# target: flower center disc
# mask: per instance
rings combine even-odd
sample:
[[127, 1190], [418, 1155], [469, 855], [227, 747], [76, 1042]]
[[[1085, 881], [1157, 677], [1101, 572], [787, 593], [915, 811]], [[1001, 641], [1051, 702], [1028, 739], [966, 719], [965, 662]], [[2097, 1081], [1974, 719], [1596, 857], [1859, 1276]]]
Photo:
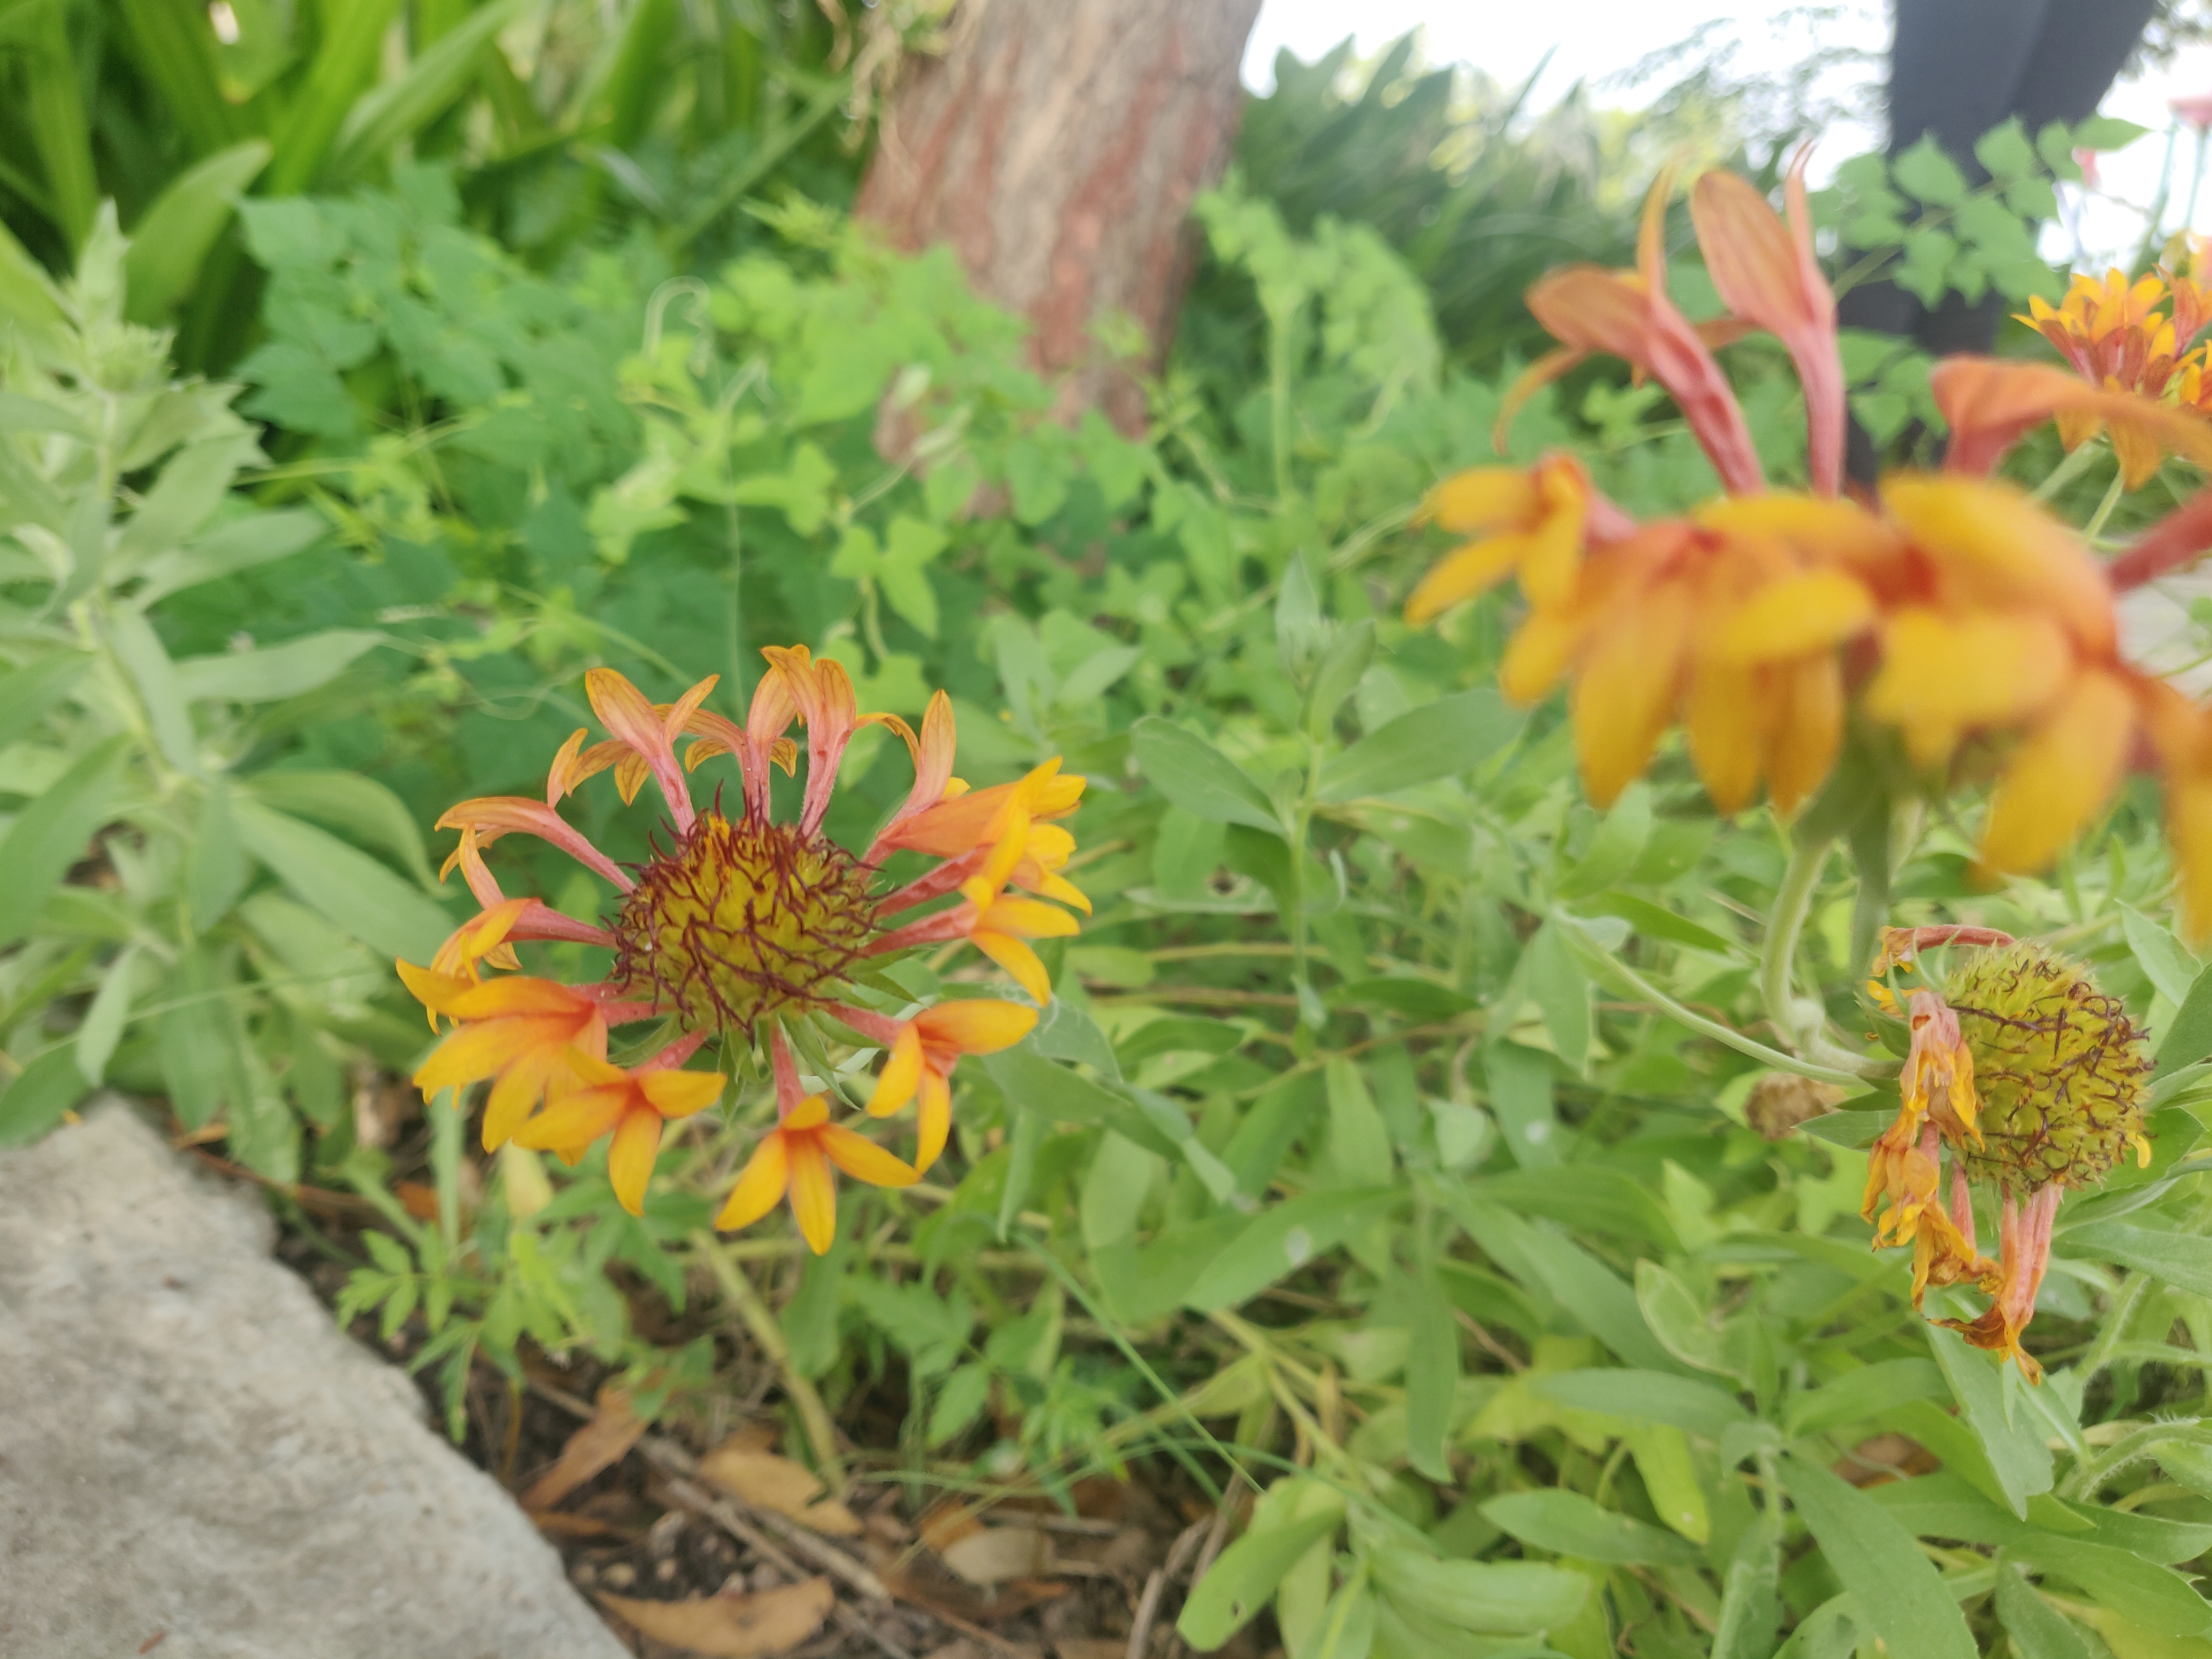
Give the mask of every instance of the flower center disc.
[[2094, 1184], [2119, 1159], [2142, 1124], [2142, 1098], [2149, 1066], [2142, 1038], [2118, 1000], [2102, 993], [2087, 972], [2031, 944], [1976, 952], [1943, 989], [1972, 1054], [1984, 1140], [1959, 1151], [1970, 1179], [2035, 1187], [2054, 1182], [2076, 1188]]
[[690, 1028], [732, 1028], [749, 1036], [760, 1018], [808, 1001], [848, 971], [874, 930], [870, 874], [850, 854], [826, 839], [803, 836], [795, 825], [734, 821], [711, 812], [702, 816], [678, 849], [648, 864], [614, 922], [617, 983], [653, 988], [655, 1007], [678, 1014]]

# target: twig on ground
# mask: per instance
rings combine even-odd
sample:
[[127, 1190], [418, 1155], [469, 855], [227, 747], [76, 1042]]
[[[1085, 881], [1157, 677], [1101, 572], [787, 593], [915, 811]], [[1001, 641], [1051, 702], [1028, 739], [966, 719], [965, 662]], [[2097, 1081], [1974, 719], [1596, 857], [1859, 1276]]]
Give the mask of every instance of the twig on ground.
[[1180, 1574], [1212, 1523], [1203, 1520], [1189, 1525], [1176, 1537], [1163, 1565], [1148, 1575], [1131, 1630], [1125, 1659], [1146, 1659], [1152, 1626], [1157, 1620], [1167, 1583]]

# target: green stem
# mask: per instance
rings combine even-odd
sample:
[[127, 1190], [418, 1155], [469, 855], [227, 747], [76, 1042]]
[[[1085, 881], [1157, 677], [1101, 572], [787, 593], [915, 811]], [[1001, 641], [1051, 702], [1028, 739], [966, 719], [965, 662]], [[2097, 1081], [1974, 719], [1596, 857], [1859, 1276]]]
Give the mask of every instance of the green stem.
[[1289, 318], [1279, 319], [1270, 315], [1270, 382], [1272, 412], [1271, 432], [1275, 489], [1279, 503], [1289, 501], [1291, 493], [1289, 453], [1291, 422], [1289, 351], [1291, 330]]
[[2117, 465], [2114, 476], [2096, 511], [2082, 532], [2084, 540], [2095, 541], [2124, 492], [2125, 469]]
[[1796, 842], [1770, 919], [1760, 964], [1760, 981], [1763, 1000], [1770, 1019], [1794, 1048], [1802, 1050], [1819, 1033], [1820, 1016], [1816, 1009], [1809, 1021], [1796, 1006], [1791, 982], [1796, 951], [1832, 842], [1823, 837]]
[[1591, 948], [1571, 927], [1565, 933], [1595, 978], [1613, 983], [1630, 996], [1653, 1003], [1681, 1024], [1777, 1070], [1853, 1088], [1868, 1079], [1888, 1074], [1894, 1066], [1852, 1054], [1823, 1042], [1811, 1059], [1775, 1048], [1689, 1008], [1661, 990], [1613, 955]]
[[2081, 474], [2102, 451], [2102, 446], [2086, 441], [2071, 450], [2033, 492], [2033, 498], [2039, 501], [2049, 501]]
[[2111, 1361], [2113, 1352], [2122, 1340], [2124, 1328], [2136, 1312], [2150, 1283], [2148, 1274], [2137, 1271], [2128, 1273], [2098, 1334], [2079, 1365], [2080, 1374], [2087, 1380]]

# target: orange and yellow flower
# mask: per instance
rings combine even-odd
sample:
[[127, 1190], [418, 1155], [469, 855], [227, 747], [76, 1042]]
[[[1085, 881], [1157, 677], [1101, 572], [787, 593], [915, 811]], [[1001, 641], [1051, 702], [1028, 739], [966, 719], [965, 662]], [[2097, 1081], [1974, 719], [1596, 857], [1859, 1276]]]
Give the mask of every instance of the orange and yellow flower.
[[[860, 1005], [884, 994], [862, 983], [880, 959], [917, 946], [970, 942], [1042, 1006], [1053, 995], [1048, 974], [1028, 941], [1075, 934], [1090, 901], [1066, 876], [1076, 843], [1061, 822], [1078, 807], [1085, 783], [1050, 760], [1014, 782], [974, 791], [954, 775], [955, 722], [943, 692], [931, 699], [918, 734], [896, 716], [860, 712], [845, 668], [799, 647], [773, 648], [742, 726], [706, 707], [714, 677], [658, 705], [613, 670], [592, 670], [585, 688], [607, 738], [591, 745], [580, 729], [555, 755], [542, 800], [517, 795], [461, 802], [439, 821], [462, 836], [447, 868], [460, 867], [483, 913], [458, 929], [427, 969], [401, 963], [400, 973], [432, 1017], [456, 1026], [416, 1077], [426, 1094], [490, 1082], [483, 1131], [487, 1149], [509, 1139], [574, 1159], [610, 1137], [609, 1176], [625, 1208], [640, 1209], [667, 1122], [696, 1114], [721, 1094], [723, 1073], [684, 1067], [702, 1046], [768, 1050], [776, 1060], [781, 1125], [756, 1164], [782, 1160], [805, 1236], [819, 1249], [829, 1237], [814, 1170], [817, 1154], [870, 1179], [915, 1170], [828, 1120], [826, 1102], [804, 1105], [785, 1086], [787, 1028], [861, 1031], [884, 1048], [890, 1087], [876, 1091], [879, 1113], [921, 1094], [922, 1164], [936, 1158], [949, 1133], [949, 1076], [961, 1053], [988, 1053], [1026, 1034], [1036, 1012], [1011, 1003], [964, 1003], [894, 1021]], [[898, 731], [915, 759], [914, 789], [858, 859], [822, 830], [848, 744], [870, 723]], [[515, 833], [534, 835], [568, 853], [614, 889], [611, 917], [580, 922], [533, 898], [507, 899], [483, 860], [484, 849]], [[667, 811], [674, 843], [640, 866], [620, 866], [567, 822], [557, 809], [581, 784], [610, 770], [625, 804], [653, 782]], [[579, 987], [521, 975], [486, 979], [485, 968], [519, 969], [514, 944], [549, 939], [595, 945], [612, 953], [604, 981]], [[737, 763], [744, 806], [735, 817], [694, 800], [690, 780], [700, 764], [721, 756]], [[609, 1060], [610, 1029], [660, 1021], [659, 1052], [641, 1066]], [[805, 765], [796, 818], [780, 822], [771, 811], [771, 772], [799, 772], [793, 723], [804, 727]], [[938, 860], [903, 885], [888, 885], [881, 871], [894, 855]], [[724, 1217], [767, 1212], [750, 1199], [767, 1176], [757, 1171]]]
[[[2192, 937], [2212, 932], [2212, 718], [2121, 658], [2115, 593], [2192, 560], [2212, 544], [2212, 493], [2183, 507], [2106, 568], [2076, 532], [2021, 491], [1984, 476], [2029, 429], [2057, 417], [2074, 435], [2103, 425], [2134, 477], [2172, 452], [2212, 471], [2212, 424], [2173, 400], [2189, 370], [2180, 349], [2208, 319], [2208, 295], [2186, 277], [2079, 283], [2063, 307], [2038, 306], [2033, 318], [2080, 370], [1964, 357], [1938, 365], [1930, 386], [1952, 436], [1943, 473], [1892, 475], [1872, 501], [1841, 498], [1842, 422], [1833, 302], [1814, 257], [1800, 173], [1785, 185], [1787, 223], [1743, 180], [1708, 173], [1692, 191], [1692, 221], [1729, 318], [1692, 329], [1666, 301], [1657, 240], [1668, 180], [1654, 187], [1635, 273], [1570, 266], [1530, 289], [1530, 309], [1564, 343], [1525, 375], [1507, 404], [1594, 349], [1617, 353], [1670, 391], [1729, 493], [1680, 518], [1636, 526], [1565, 456], [1547, 457], [1531, 469], [1474, 468], [1432, 491], [1427, 516], [1471, 539], [1436, 564], [1409, 596], [1405, 615], [1417, 625], [1513, 574], [1528, 608], [1500, 664], [1501, 689], [1526, 703], [1567, 680], [1577, 755], [1587, 793], [1602, 806], [1647, 768], [1668, 730], [1682, 727], [1692, 762], [1717, 807], [1734, 812], [1765, 790], [1779, 811], [1792, 812], [1823, 783], [1838, 754], [1849, 705], [1898, 731], [1915, 766], [1933, 775], [1972, 739], [2002, 756], [1981, 847], [1990, 870], [2027, 872], [2045, 866], [2105, 808], [2140, 744], [2166, 775], [2168, 822]], [[1808, 404], [1809, 493], [1766, 490], [1743, 418], [1708, 349], [1755, 326], [1776, 334], [1796, 362]]]
[[914, 1184], [921, 1172], [864, 1137], [831, 1121], [827, 1099], [823, 1095], [802, 1095], [795, 1068], [780, 1032], [771, 1039], [778, 1103], [778, 1124], [763, 1135], [739, 1176], [714, 1224], [718, 1229], [732, 1230], [752, 1224], [787, 1197], [803, 1238], [817, 1255], [825, 1254], [834, 1242], [836, 1228], [836, 1170], [877, 1186], [896, 1188]]

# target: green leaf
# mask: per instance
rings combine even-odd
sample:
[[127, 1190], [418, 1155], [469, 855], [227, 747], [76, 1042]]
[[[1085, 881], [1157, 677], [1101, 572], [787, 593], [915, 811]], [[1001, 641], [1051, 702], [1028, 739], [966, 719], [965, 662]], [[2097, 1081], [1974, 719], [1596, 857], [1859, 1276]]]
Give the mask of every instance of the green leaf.
[[971, 1363], [958, 1366], [945, 1377], [930, 1417], [926, 1443], [932, 1447], [942, 1446], [967, 1429], [980, 1415], [988, 1401], [991, 1382], [990, 1370], [984, 1364]]
[[157, 555], [142, 566], [135, 599], [143, 606], [167, 595], [301, 551], [322, 538], [329, 526], [318, 513], [300, 510], [259, 513], [213, 529], [189, 546]]
[[1656, 1515], [1676, 1533], [1702, 1546], [1711, 1539], [1711, 1514], [1706, 1497], [1685, 1431], [1674, 1425], [1640, 1421], [1625, 1436]]
[[1183, 1304], [1201, 1313], [1237, 1305], [1340, 1243], [1401, 1200], [1396, 1188], [1378, 1189], [1335, 1188], [1305, 1194], [1268, 1207], [1252, 1218], [1203, 1265], [1182, 1297]]
[[2136, 1227], [2120, 1221], [2095, 1221], [2067, 1229], [2058, 1237], [2064, 1255], [2112, 1262], [2144, 1272], [2169, 1285], [2200, 1296], [2212, 1296], [2212, 1238]]
[[1555, 921], [1547, 919], [1526, 947], [1522, 961], [1527, 994], [1536, 1003], [1560, 1060], [1578, 1076], [1586, 1073], [1592, 1036], [1591, 983], [1577, 957]]
[[2127, 1551], [2071, 1537], [2031, 1534], [2008, 1546], [2008, 1553], [2048, 1574], [2055, 1574], [2077, 1585], [2102, 1605], [2124, 1615], [2130, 1623], [2170, 1638], [2197, 1641], [2212, 1637], [2212, 1606], [2176, 1571], [2143, 1560]]
[[1504, 746], [1519, 732], [1524, 719], [1493, 689], [1480, 688], [1449, 696], [1397, 717], [1324, 763], [1320, 775], [1319, 799], [1328, 803], [1395, 792], [1469, 770]]
[[2184, 1004], [2200, 971], [2199, 963], [2171, 932], [2129, 905], [2119, 904], [2123, 934], [2131, 951], [2156, 990], [2178, 1006]]
[[243, 843], [304, 902], [383, 955], [427, 963], [453, 926], [452, 916], [383, 864], [323, 831], [252, 800], [240, 799], [233, 806]]
[[[1685, 1248], [1668, 1214], [1647, 1186], [1620, 1170], [1583, 1163], [1538, 1169], [1526, 1169], [1478, 1177], [1466, 1183], [1467, 1188], [1480, 1198], [1503, 1204], [1522, 1213], [1543, 1216], [1583, 1231], [1609, 1232], [1650, 1244], [1674, 1255]], [[1497, 1082], [1492, 1072], [1493, 1104]]]
[[1308, 1548], [1334, 1533], [1343, 1520], [1340, 1512], [1329, 1511], [1248, 1533], [1224, 1549], [1190, 1593], [1175, 1626], [1184, 1640], [1202, 1651], [1218, 1648], [1262, 1610], [1279, 1583]]
[[2019, 1659], [2090, 1659], [2089, 1650], [2079, 1631], [2033, 1590], [2002, 1556], [1997, 1563], [1995, 1603], [1998, 1617]]
[[2154, 1078], [2162, 1078], [2212, 1055], [2212, 969], [2208, 969], [2193, 979], [2154, 1054]]
[[301, 695], [331, 681], [361, 655], [383, 641], [384, 635], [369, 630], [338, 629], [299, 638], [276, 646], [187, 659], [173, 664], [178, 690], [190, 701], [270, 702]]
[[84, 856], [93, 836], [106, 821], [120, 789], [122, 769], [130, 751], [129, 739], [118, 736], [101, 743], [78, 758], [52, 787], [28, 803], [0, 840], [0, 868], [7, 876], [0, 884], [0, 945], [22, 939], [60, 885], [70, 867]]
[[106, 1068], [129, 1019], [138, 951], [136, 945], [126, 945], [109, 963], [79, 1026], [74, 1047], [80, 1071], [88, 1085], [96, 1086], [104, 1082]]
[[1529, 1380], [1530, 1389], [1564, 1406], [1628, 1420], [1662, 1424], [1717, 1442], [1729, 1430], [1750, 1423], [1751, 1416], [1732, 1395], [1709, 1382], [1674, 1373], [1641, 1370], [1589, 1369], [1533, 1376]]
[[282, 769], [258, 773], [241, 785], [242, 791], [269, 807], [330, 827], [345, 830], [357, 841], [395, 857], [427, 889], [437, 886], [417, 822], [402, 800], [386, 786], [360, 774], [337, 770]]
[[2000, 181], [2033, 171], [2039, 166], [2035, 149], [2016, 114], [1984, 134], [1975, 143], [1973, 155], [1985, 170]]
[[1311, 574], [1304, 556], [1293, 553], [1280, 580], [1273, 617], [1278, 659], [1285, 676], [1301, 685], [1327, 642], [1327, 630]]
[[1787, 1458], [1785, 1482], [1790, 1498], [1830, 1566], [1892, 1654], [1921, 1659], [1977, 1659], [1978, 1650], [1957, 1604], [1910, 1534], [1869, 1497], [1817, 1465], [1793, 1455]]
[[354, 0], [331, 14], [304, 81], [299, 85], [283, 124], [273, 133], [276, 153], [264, 188], [267, 196], [291, 196], [305, 189], [323, 173], [335, 137], [359, 94], [374, 77], [388, 27], [399, 0]]
[[1662, 1263], [1646, 1258], [1635, 1265], [1636, 1299], [1644, 1321], [1668, 1352], [1685, 1364], [1716, 1374], [1735, 1376], [1738, 1370], [1721, 1333], [1713, 1328], [1704, 1308], [1680, 1279]]
[[1569, 900], [1585, 897], [1613, 884], [1635, 866], [1653, 826], [1650, 786], [1639, 780], [1629, 785], [1600, 823], [1580, 860], [1553, 885], [1554, 897]]
[[1328, 1115], [1328, 1153], [1322, 1176], [1330, 1186], [1379, 1187], [1391, 1181], [1394, 1160], [1387, 1128], [1358, 1067], [1345, 1054], [1330, 1054], [1324, 1066]]
[[1703, 1560], [1704, 1552], [1689, 1540], [1623, 1515], [1602, 1510], [1589, 1498], [1571, 1490], [1552, 1488], [1504, 1494], [1480, 1504], [1480, 1513], [1518, 1540], [1557, 1555], [1614, 1565], [1696, 1565]]
[[1306, 701], [1306, 722], [1309, 734], [1317, 741], [1329, 730], [1338, 709], [1352, 693], [1372, 661], [1376, 646], [1373, 620], [1363, 618], [1340, 629], [1316, 666]]
[[185, 896], [195, 931], [204, 933], [214, 927], [237, 903], [252, 876], [252, 866], [239, 837], [231, 807], [228, 780], [219, 775], [210, 781], [186, 860]]
[[1280, 826], [1266, 793], [1247, 774], [1203, 738], [1178, 724], [1155, 714], [1137, 720], [1131, 732], [1138, 767], [1170, 803], [1199, 818], [1243, 825], [1280, 834]]
[[1407, 1455], [1416, 1472], [1443, 1485], [1451, 1485], [1453, 1476], [1445, 1451], [1461, 1370], [1458, 1327], [1431, 1262], [1423, 1261], [1411, 1281], [1411, 1338], [1406, 1367]]
[[478, 55], [491, 48], [497, 32], [524, 13], [537, 0], [491, 0], [417, 56], [398, 77], [362, 94], [346, 112], [326, 173], [328, 182], [339, 183], [355, 177], [404, 139], [413, 137], [437, 118], [477, 76]]
[[219, 234], [232, 217], [235, 199], [267, 166], [274, 150], [265, 139], [253, 138], [216, 152], [173, 178], [136, 222], [124, 261], [127, 289], [126, 313], [132, 321], [150, 325], [161, 322], [191, 289]]
[[1869, 1419], [1899, 1404], [1915, 1399], [1945, 1401], [1952, 1395], [1942, 1370], [1932, 1360], [1910, 1358], [1885, 1361], [1847, 1371], [1792, 1398], [1786, 1426], [1792, 1436], [1808, 1434]]
[[1930, 1323], [1924, 1328], [1929, 1343], [1967, 1423], [1977, 1435], [2014, 1515], [2026, 1518], [2028, 1498], [2052, 1490], [2053, 1459], [2046, 1443], [2023, 1419], [2016, 1425], [2008, 1420], [2004, 1401], [2004, 1372], [1988, 1355], [1969, 1346], [1958, 1333]]
[[1393, 1540], [1370, 1552], [1370, 1561], [1377, 1586], [1388, 1599], [1406, 1610], [1442, 1621], [1459, 1630], [1516, 1635], [1555, 1629], [1574, 1620], [1589, 1597], [1592, 1583], [1583, 1573], [1540, 1564], [1447, 1561], [1424, 1555]]
[[2152, 129], [2123, 118], [2095, 114], [2075, 125], [2069, 137], [2069, 149], [2108, 153], [2125, 147], [2148, 134]]
[[43, 1136], [92, 1091], [79, 1066], [74, 1046], [67, 1043], [49, 1050], [29, 1063], [0, 1094], [0, 1146], [25, 1145]]
[[64, 652], [38, 660], [0, 677], [0, 731], [16, 736], [27, 732], [44, 713], [70, 690], [94, 659], [89, 656], [77, 652]]
[[200, 768], [198, 746], [185, 697], [176, 682], [174, 665], [148, 619], [133, 611], [118, 609], [110, 614], [111, 641], [116, 654], [137, 686], [157, 746], [165, 760], [188, 776], [198, 775]]
[[1553, 1103], [1553, 1083], [1551, 1059], [1538, 1050], [1512, 1042], [1498, 1042], [1483, 1049], [1483, 1064], [1489, 1105], [1501, 1128], [1510, 1156], [1524, 1170], [1556, 1168], [1562, 1161]]
[[1922, 203], [1936, 207], [1954, 207], [1966, 198], [1970, 189], [1966, 177], [1931, 134], [1925, 134], [1893, 160], [1892, 175], [1899, 187]]
[[55, 350], [68, 316], [61, 294], [40, 262], [28, 252], [4, 225], [0, 225], [0, 321], [13, 325], [27, 343], [44, 355]]

